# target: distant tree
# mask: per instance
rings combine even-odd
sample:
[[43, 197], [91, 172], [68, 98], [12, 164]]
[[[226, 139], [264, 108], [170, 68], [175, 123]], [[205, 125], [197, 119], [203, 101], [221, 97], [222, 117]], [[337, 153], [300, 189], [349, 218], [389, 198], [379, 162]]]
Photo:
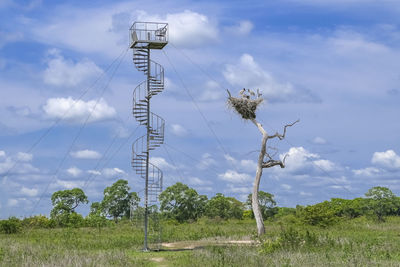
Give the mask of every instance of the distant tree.
[[331, 204], [329, 201], [323, 201], [325, 202], [314, 204], [316, 205], [310, 205], [304, 208], [300, 208], [298, 209], [299, 215], [303, 222], [310, 225], [314, 225], [324, 227], [326, 227], [333, 224], [337, 221], [337, 216], [335, 215], [335, 211], [332, 209]]
[[116, 181], [112, 186], [105, 188], [103, 201], [99, 204], [95, 204], [92, 210], [98, 212], [100, 209], [105, 212], [106, 215], [113, 218], [116, 223], [120, 217], [129, 216], [130, 212], [130, 202], [137, 203], [141, 201], [136, 192], [129, 192], [130, 188], [127, 180], [119, 179], [121, 180]]
[[90, 205], [90, 210], [89, 215], [104, 215], [104, 209], [102, 205], [102, 202], [92, 202], [91, 207]]
[[107, 225], [108, 221], [101, 202], [93, 202], [91, 205], [89, 214], [88, 215], [85, 219], [85, 225], [91, 227], [99, 227]]
[[[267, 192], [261, 191], [258, 192], [258, 197], [259, 205], [262, 216], [264, 220], [268, 218], [272, 217], [278, 212], [278, 208], [276, 207], [276, 203], [274, 199], [274, 195]], [[252, 206], [252, 194], [249, 194], [246, 203], [247, 206], [251, 208]]]
[[400, 216], [400, 197], [396, 197], [396, 208], [395, 215]]
[[243, 203], [232, 197], [225, 197], [222, 193], [218, 193], [209, 200], [205, 206], [205, 215], [212, 218], [219, 217], [225, 219], [235, 218], [236, 219], [242, 219], [244, 210], [244, 207]]
[[370, 199], [369, 204], [370, 208], [379, 221], [384, 221], [384, 216], [391, 215], [395, 215], [398, 205], [397, 201], [398, 201], [396, 196], [389, 188], [377, 186], [369, 189], [365, 196]]
[[366, 214], [368, 210], [368, 204], [369, 200], [364, 198], [346, 199], [336, 198], [332, 198], [330, 207], [335, 212], [336, 216], [344, 217], [352, 219]]
[[53, 208], [51, 212], [51, 218], [56, 218], [62, 216], [67, 216], [72, 213], [75, 213], [75, 209], [81, 204], [87, 204], [88, 202], [87, 197], [81, 188], [75, 188], [70, 190], [61, 190], [54, 193], [51, 198]]
[[166, 217], [175, 219], [179, 222], [183, 222], [189, 220], [195, 220], [203, 214], [205, 205], [207, 201], [207, 197], [204, 195], [199, 195], [196, 190], [193, 189], [182, 183], [179, 182], [169, 187], [160, 194], [159, 199], [161, 204], [160, 209]]

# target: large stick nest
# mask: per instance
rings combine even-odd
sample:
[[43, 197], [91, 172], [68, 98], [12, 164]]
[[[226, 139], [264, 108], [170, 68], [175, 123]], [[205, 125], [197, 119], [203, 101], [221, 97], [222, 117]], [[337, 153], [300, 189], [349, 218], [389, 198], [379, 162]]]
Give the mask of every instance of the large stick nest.
[[228, 105], [233, 108], [236, 112], [240, 114], [243, 119], [247, 119], [251, 120], [256, 118], [256, 110], [259, 105], [263, 102], [263, 99], [260, 95], [256, 98], [252, 99], [250, 93], [249, 95], [245, 94], [241, 91], [241, 97], [232, 97], [229, 91], [228, 92], [229, 95], [228, 100]]

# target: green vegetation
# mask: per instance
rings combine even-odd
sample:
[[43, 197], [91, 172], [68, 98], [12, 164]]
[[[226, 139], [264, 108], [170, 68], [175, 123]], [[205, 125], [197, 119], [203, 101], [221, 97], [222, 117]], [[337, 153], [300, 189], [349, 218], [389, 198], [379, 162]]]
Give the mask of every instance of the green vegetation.
[[380, 221], [384, 221], [384, 216], [391, 214], [396, 214], [399, 209], [399, 200], [393, 193], [390, 189], [383, 187], [375, 187], [370, 189], [365, 195], [370, 198], [369, 205], [371, 206], [371, 210], [376, 217]]
[[195, 220], [200, 217], [201, 217], [204, 212], [204, 209], [207, 202], [207, 197], [204, 195], [199, 195], [195, 189], [190, 188], [186, 185], [178, 182], [174, 185], [169, 187], [160, 194], [159, 198], [161, 205], [160, 209], [163, 213], [165, 217], [174, 219], [180, 222], [191, 220]]
[[191, 244], [200, 244], [200, 249], [180, 251], [176, 245], [175, 250], [146, 253], [140, 251], [143, 245], [143, 233], [140, 228], [133, 227], [128, 221], [123, 220], [116, 224], [112, 222], [109, 226], [100, 228], [72, 228], [26, 229], [14, 234], [0, 234], [0, 266], [156, 266], [160, 265], [169, 266], [398, 266], [400, 259], [400, 217], [386, 217], [385, 222], [379, 222], [363, 216], [352, 220], [343, 220], [324, 228], [299, 224], [284, 224], [280, 221], [266, 221], [266, 235], [261, 239], [256, 239], [253, 245], [228, 243], [232, 240], [247, 240], [256, 235], [254, 220], [226, 220], [202, 218], [192, 223], [173, 223], [169, 221], [163, 221], [163, 242], [182, 241], [182, 248]]
[[[266, 192], [260, 192], [260, 202], [266, 226], [266, 234], [259, 238], [256, 231], [256, 223], [249, 208], [251, 195], [245, 203], [219, 193], [209, 200], [186, 185], [179, 183], [167, 188], [160, 196], [161, 206], [160, 212], [156, 207], [149, 207], [149, 213], [161, 218], [162, 242], [179, 242], [164, 244], [162, 251], [147, 253], [140, 252], [143, 246], [143, 224], [129, 220], [130, 212], [128, 202], [138, 204], [139, 200], [136, 193], [130, 192], [126, 180], [120, 180], [104, 190], [104, 200], [92, 203], [89, 215], [84, 217], [74, 211], [78, 205], [88, 203], [83, 190], [75, 189], [55, 192], [52, 197], [53, 209], [50, 218], [41, 215], [20, 219], [14, 217], [0, 221], [0, 266], [201, 266], [397, 266], [400, 261], [400, 198], [394, 195], [387, 187], [373, 187], [365, 194], [366, 198], [346, 199], [336, 198], [312, 205], [293, 208], [277, 207], [272, 195]], [[135, 212], [141, 213], [143, 207], [138, 207]]]
[[[259, 191], [258, 196], [260, 209], [262, 214], [263, 219], [265, 220], [274, 216], [278, 211], [278, 207], [276, 207], [276, 203], [274, 199], [274, 195], [267, 192], [261, 191]], [[254, 215], [251, 209], [252, 203], [252, 194], [249, 194], [247, 199], [246, 204], [251, 211], [252, 217], [253, 219]]]
[[244, 204], [232, 197], [225, 197], [222, 193], [218, 193], [208, 201], [205, 207], [205, 213], [204, 213], [207, 217], [214, 218], [219, 217], [223, 219], [235, 218], [236, 219], [242, 219], [244, 210]]
[[104, 190], [104, 198], [102, 202], [96, 208], [92, 204], [92, 209], [97, 210], [100, 215], [104, 212], [108, 216], [113, 218], [116, 223], [119, 219], [123, 217], [129, 217], [130, 209], [130, 202], [134, 205], [138, 204], [140, 200], [136, 192], [129, 192], [130, 188], [127, 180], [119, 179], [121, 180], [116, 181], [112, 186], [108, 187]]
[[81, 204], [88, 203], [87, 197], [82, 190], [78, 188], [73, 189], [69, 190], [58, 191], [54, 193], [51, 198], [53, 208], [50, 214], [51, 218], [60, 226], [69, 226], [78, 227], [82, 226], [83, 217], [75, 212], [75, 208], [76, 208]]

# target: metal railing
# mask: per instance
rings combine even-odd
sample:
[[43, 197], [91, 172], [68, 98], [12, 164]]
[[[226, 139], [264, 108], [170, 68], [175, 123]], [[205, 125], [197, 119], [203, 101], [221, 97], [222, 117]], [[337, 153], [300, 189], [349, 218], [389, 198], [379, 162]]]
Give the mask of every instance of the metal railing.
[[136, 43], [146, 43], [151, 42], [168, 43], [168, 23], [142, 22], [135, 22], [130, 29], [130, 41], [132, 47]]

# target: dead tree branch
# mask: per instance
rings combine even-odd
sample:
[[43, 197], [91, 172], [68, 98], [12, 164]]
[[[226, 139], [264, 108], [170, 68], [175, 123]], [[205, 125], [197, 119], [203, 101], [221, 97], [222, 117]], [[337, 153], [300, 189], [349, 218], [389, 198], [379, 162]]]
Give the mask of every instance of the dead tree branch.
[[268, 139], [272, 139], [277, 137], [278, 138], [281, 140], [283, 140], [285, 138], [287, 127], [290, 127], [294, 125], [300, 121], [299, 119], [294, 122], [290, 124], [285, 125], [284, 128], [283, 134], [279, 134], [277, 131], [274, 135], [268, 136]]
[[282, 168], [285, 168], [285, 162], [287, 155], [287, 153], [284, 157], [282, 161], [280, 160], [274, 160], [267, 152], [266, 155], [269, 159], [269, 160], [262, 163], [262, 168], [270, 168], [278, 165]]

